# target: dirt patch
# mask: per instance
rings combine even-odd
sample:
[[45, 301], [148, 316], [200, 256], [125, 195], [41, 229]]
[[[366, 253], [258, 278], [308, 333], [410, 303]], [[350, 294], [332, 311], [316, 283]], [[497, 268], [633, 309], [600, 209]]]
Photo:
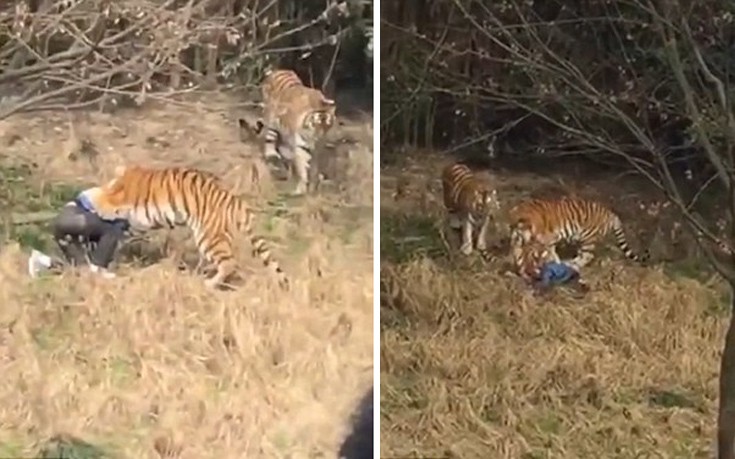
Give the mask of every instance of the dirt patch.
[[[661, 248], [651, 266], [643, 267], [626, 262], [613, 243], [597, 251], [596, 261], [583, 274], [592, 289], [582, 296], [560, 289], [539, 297], [518, 279], [505, 275], [506, 259], [486, 262], [475, 256], [467, 258], [456, 254], [457, 247], [441, 236], [442, 207], [438, 172], [448, 160], [422, 153], [420, 161], [414, 155], [381, 170], [381, 454], [385, 456], [546, 458], [633, 457], [711, 457], [716, 409], [719, 355], [727, 322], [729, 293], [717, 276], [698, 268], [685, 271], [665, 256], [671, 242], [660, 235], [671, 235], [671, 220], [639, 206], [658, 202], [660, 198], [634, 178], [602, 174], [598, 177], [549, 171], [542, 175], [508, 171], [485, 171], [498, 185], [500, 197], [509, 205], [533, 194], [575, 193], [607, 202], [622, 215], [634, 248], [645, 246], [659, 233]], [[500, 224], [495, 237], [502, 251], [505, 228]], [[690, 265], [703, 266], [701, 260], [689, 259]]]
[[[292, 280], [292, 290], [284, 293], [250, 256], [248, 245], [242, 245], [240, 288], [229, 292], [206, 291], [201, 275], [178, 270], [173, 255], [165, 253], [145, 264], [140, 253], [126, 253], [115, 266], [121, 277], [105, 281], [80, 272], [33, 280], [27, 278], [24, 262], [30, 246], [53, 251], [42, 223], [31, 225], [4, 224], [4, 245], [0, 254], [0, 367], [3, 374], [0, 397], [5, 410], [0, 456], [28, 456], [36, 453], [39, 440], [63, 433], [97, 444], [128, 458], [160, 457], [161, 451], [175, 451], [180, 458], [228, 457], [332, 457], [350, 432], [350, 418], [361, 397], [372, 385], [372, 147], [352, 141], [341, 174], [321, 196], [289, 200], [276, 193], [290, 184], [269, 183], [267, 174], [253, 180], [253, 165], [259, 165], [254, 146], [239, 142], [236, 119], [242, 114], [214, 96], [207, 101], [106, 114], [49, 114], [11, 118], [0, 124], [0, 137], [4, 145], [0, 168], [9, 179], [0, 184], [2, 207], [18, 215], [41, 211], [52, 212], [80, 187], [107, 179], [117, 164], [191, 165], [219, 174], [260, 209], [259, 232], [268, 239]], [[190, 256], [195, 250], [187, 232], [174, 233], [172, 246]], [[170, 233], [156, 232], [147, 244], [157, 248]], [[356, 131], [369, 129], [353, 120], [346, 125]]]

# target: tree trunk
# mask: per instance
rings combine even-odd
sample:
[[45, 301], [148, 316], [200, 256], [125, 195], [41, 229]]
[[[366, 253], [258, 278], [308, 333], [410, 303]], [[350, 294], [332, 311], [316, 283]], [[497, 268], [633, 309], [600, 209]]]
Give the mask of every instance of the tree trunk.
[[732, 297], [731, 316], [721, 360], [720, 375], [720, 398], [718, 422], [718, 459], [735, 459], [735, 285], [731, 285]]

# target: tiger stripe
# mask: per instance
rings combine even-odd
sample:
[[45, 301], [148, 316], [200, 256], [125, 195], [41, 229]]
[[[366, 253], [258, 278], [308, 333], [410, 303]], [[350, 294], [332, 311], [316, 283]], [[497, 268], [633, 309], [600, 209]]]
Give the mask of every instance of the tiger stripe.
[[536, 240], [548, 249], [550, 257], [556, 261], [560, 260], [556, 250], [556, 245], [561, 242], [580, 243], [579, 253], [570, 263], [577, 269], [586, 266], [594, 257], [593, 252], [597, 243], [601, 241], [611, 232], [614, 236], [617, 245], [627, 259], [642, 263], [647, 261], [650, 256], [647, 250], [639, 256], [630, 248], [619, 216], [607, 207], [599, 202], [577, 198], [566, 197], [552, 200], [534, 199], [521, 202], [509, 211], [512, 253], [517, 268], [528, 263], [524, 258], [530, 249], [522, 247], [532, 240]]

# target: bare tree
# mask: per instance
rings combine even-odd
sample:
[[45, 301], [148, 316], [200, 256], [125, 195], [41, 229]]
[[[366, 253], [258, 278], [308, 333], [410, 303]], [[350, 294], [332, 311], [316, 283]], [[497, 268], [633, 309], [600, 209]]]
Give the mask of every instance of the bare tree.
[[50, 1], [23, 0], [0, 5], [0, 24], [5, 32], [0, 34], [0, 120], [17, 112], [57, 109], [69, 109], [125, 103], [140, 105], [149, 99], [163, 99], [224, 83], [238, 82], [245, 85], [257, 82], [268, 65], [309, 61], [314, 53], [336, 58], [343, 38], [362, 23], [356, 19], [364, 7], [363, 2], [224, 0], [64, 0]]

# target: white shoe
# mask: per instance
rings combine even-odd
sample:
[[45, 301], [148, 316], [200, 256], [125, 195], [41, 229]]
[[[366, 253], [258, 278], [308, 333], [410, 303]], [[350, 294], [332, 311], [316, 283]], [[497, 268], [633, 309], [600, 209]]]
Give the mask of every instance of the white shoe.
[[51, 268], [52, 264], [52, 260], [49, 256], [42, 253], [34, 249], [29, 257], [28, 262], [28, 270], [29, 274], [32, 278], [36, 278], [41, 272]]
[[103, 268], [93, 264], [90, 264], [90, 268], [91, 272], [99, 274], [104, 278], [107, 279], [111, 279], [116, 277], [115, 273], [109, 271], [105, 268]]

